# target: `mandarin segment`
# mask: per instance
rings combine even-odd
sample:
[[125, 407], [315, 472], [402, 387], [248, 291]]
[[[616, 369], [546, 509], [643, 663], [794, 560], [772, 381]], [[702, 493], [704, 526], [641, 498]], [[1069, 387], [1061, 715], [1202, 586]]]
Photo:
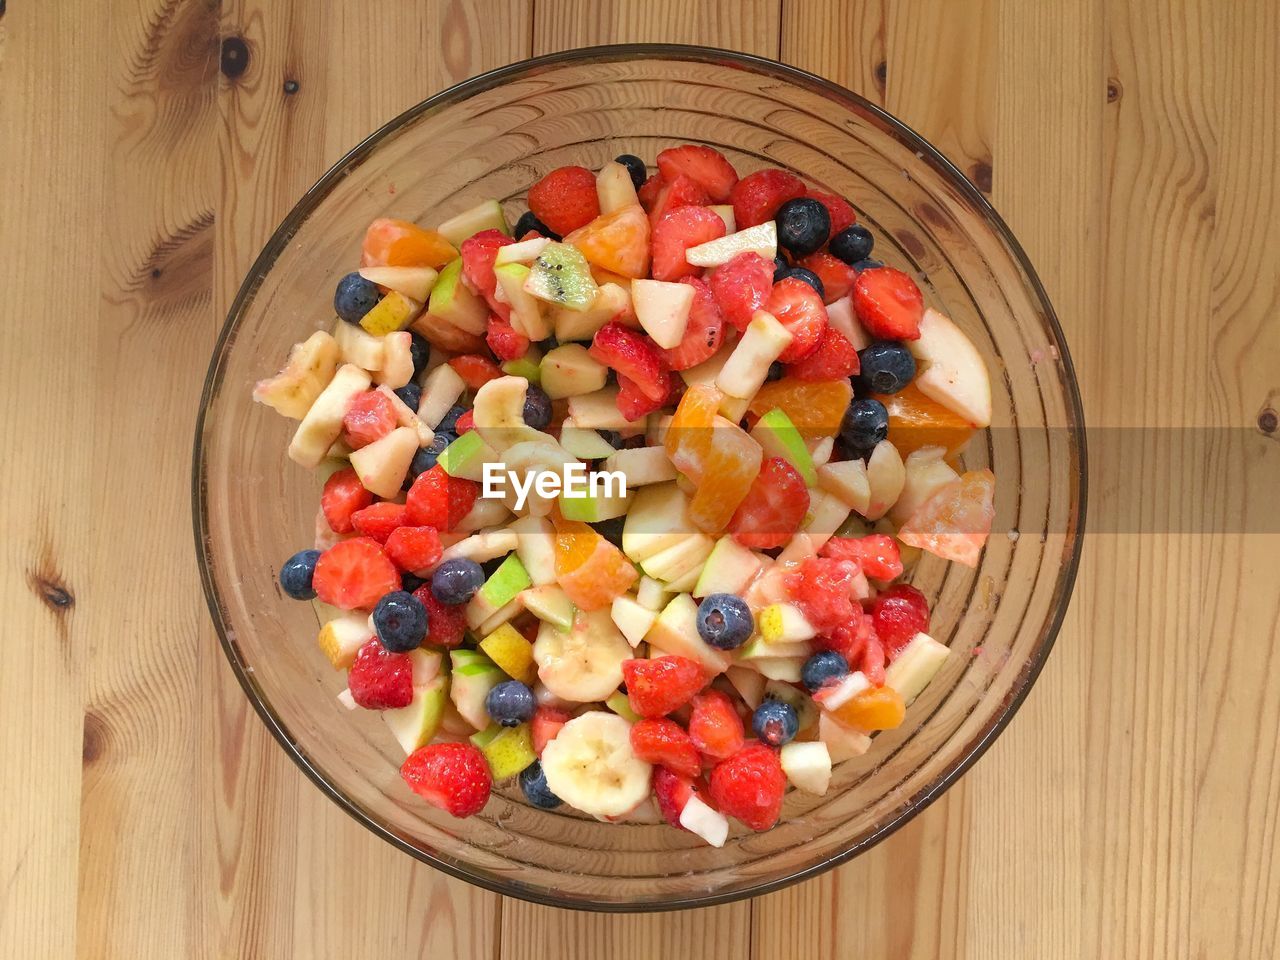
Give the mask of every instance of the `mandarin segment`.
[[362, 246], [361, 266], [392, 266], [441, 268], [458, 257], [458, 251], [437, 231], [424, 229], [408, 221], [380, 217], [372, 222], [368, 228]]
[[876, 396], [884, 404], [889, 416], [889, 439], [904, 457], [915, 450], [930, 446], [944, 446], [949, 458], [961, 451], [976, 431], [963, 417], [927, 397], [912, 383], [893, 396]]
[[591, 611], [605, 607], [628, 590], [638, 577], [635, 567], [619, 549], [584, 522], [566, 520], [553, 510], [552, 517], [555, 528], [555, 571], [560, 586], [579, 609]]
[[763, 385], [752, 400], [748, 408], [750, 413], [758, 417], [775, 408], [782, 409], [805, 439], [819, 439], [836, 435], [853, 394], [852, 386], [847, 379], [822, 382], [801, 381], [793, 378], [784, 378]]
[[721, 417], [713, 424], [711, 442], [708, 447], [701, 481], [691, 502], [689, 513], [692, 520], [704, 533], [719, 533], [725, 529], [737, 508], [745, 498], [760, 470], [763, 454], [760, 444], [734, 424]]
[[648, 275], [650, 260], [650, 225], [648, 217], [639, 205], [633, 204], [596, 218], [589, 223], [566, 236], [564, 242], [576, 246], [590, 264], [626, 278], [643, 278]]

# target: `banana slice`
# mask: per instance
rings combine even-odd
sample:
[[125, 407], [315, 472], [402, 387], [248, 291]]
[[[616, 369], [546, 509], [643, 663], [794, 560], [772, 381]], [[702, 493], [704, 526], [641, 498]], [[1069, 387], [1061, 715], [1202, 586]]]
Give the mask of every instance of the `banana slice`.
[[272, 407], [285, 417], [300, 421], [333, 377], [339, 362], [339, 346], [332, 336], [322, 331], [317, 331], [308, 340], [294, 345], [283, 368], [275, 376], [259, 381], [252, 394], [255, 400]]
[[578, 810], [599, 818], [623, 816], [641, 804], [649, 796], [651, 765], [635, 756], [630, 743], [630, 724], [618, 715], [602, 711], [592, 711], [569, 721], [545, 747], [541, 759], [548, 786], [554, 794]]
[[614, 693], [623, 680], [622, 663], [634, 655], [631, 647], [613, 622], [609, 608], [597, 611], [579, 612], [570, 631], [566, 632], [549, 623], [542, 623], [533, 647], [533, 654], [541, 681], [552, 693], [564, 700], [582, 703], [600, 701]]
[[521, 442], [543, 442], [556, 445], [554, 437], [526, 425], [523, 416], [528, 382], [524, 377], [506, 376], [489, 381], [479, 388], [473, 401], [473, 419], [475, 428], [485, 442], [500, 452]]

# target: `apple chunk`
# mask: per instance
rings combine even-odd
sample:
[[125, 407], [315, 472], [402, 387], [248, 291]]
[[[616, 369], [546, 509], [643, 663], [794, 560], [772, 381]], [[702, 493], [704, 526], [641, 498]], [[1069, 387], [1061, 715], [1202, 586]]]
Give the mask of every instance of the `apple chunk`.
[[683, 339], [696, 290], [692, 285], [645, 279], [634, 280], [631, 289], [632, 307], [641, 326], [660, 347], [671, 349], [679, 345]]
[[934, 401], [965, 418], [975, 427], [981, 428], [990, 425], [992, 413], [990, 378], [984, 361], [971, 341], [948, 317], [929, 307], [925, 312], [920, 323], [920, 338], [906, 343], [921, 369], [915, 381], [921, 392]]

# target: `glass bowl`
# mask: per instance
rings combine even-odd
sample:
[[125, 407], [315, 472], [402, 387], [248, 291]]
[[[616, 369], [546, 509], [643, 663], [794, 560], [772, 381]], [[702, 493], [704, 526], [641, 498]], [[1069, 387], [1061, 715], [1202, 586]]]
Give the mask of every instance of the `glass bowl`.
[[[1085, 452], [1080, 401], [1062, 332], [1024, 251], [982, 195], [929, 144], [880, 109], [819, 77], [760, 58], [707, 48], [645, 45], [584, 49], [519, 63], [461, 83], [400, 115], [351, 151], [304, 196], [269, 241], [240, 288], [211, 360], [195, 440], [192, 487], [195, 533], [207, 601], [228, 659], [247, 696], [282, 747], [317, 786], [375, 834], [438, 869], [504, 894], [567, 907], [617, 911], [659, 910], [715, 904], [772, 890], [845, 862], [889, 835], [932, 801], [972, 764], [1009, 721], [1039, 673], [1063, 619], [1075, 575], [1085, 503]], [[992, 370], [995, 420], [965, 454], [971, 469], [990, 465], [997, 475], [997, 525], [976, 571], [926, 557], [912, 577], [934, 604], [933, 633], [953, 650], [947, 665], [908, 712], [904, 726], [877, 737], [868, 755], [838, 765], [828, 796], [790, 795], [780, 825], [764, 834], [736, 831], [721, 850], [660, 823], [607, 824], [564, 811], [544, 812], [525, 806], [514, 786], [498, 790], [480, 817], [458, 821], [413, 797], [399, 779], [400, 749], [376, 715], [344, 709], [335, 696], [346, 684], [316, 649], [317, 611], [283, 596], [275, 579], [282, 560], [312, 542], [319, 481], [284, 455], [293, 424], [249, 399], [252, 383], [276, 370], [292, 343], [333, 322], [329, 298], [336, 278], [354, 267], [365, 225], [376, 216], [396, 216], [432, 225], [484, 198], [499, 197], [515, 220], [528, 186], [554, 167], [573, 163], [595, 168], [623, 151], [648, 158], [679, 142], [707, 143], [726, 153], [742, 174], [769, 164], [787, 167], [818, 187], [849, 198], [876, 237], [876, 257], [917, 276], [929, 300], [970, 334]]]

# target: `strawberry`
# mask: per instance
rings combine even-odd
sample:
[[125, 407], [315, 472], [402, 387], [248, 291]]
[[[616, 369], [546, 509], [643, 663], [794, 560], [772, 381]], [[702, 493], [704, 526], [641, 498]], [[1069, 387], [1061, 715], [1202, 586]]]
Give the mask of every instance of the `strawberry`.
[[625, 660], [621, 666], [631, 708], [642, 717], [662, 717], [688, 702], [707, 682], [701, 667], [696, 661], [681, 656], [663, 656], [655, 659]]
[[396, 709], [407, 706], [413, 698], [413, 662], [409, 654], [389, 652], [377, 638], [368, 641], [360, 648], [348, 673], [348, 687], [355, 702], [364, 709], [377, 710]]
[[616, 321], [611, 321], [596, 332], [588, 352], [593, 359], [633, 381], [642, 393], [654, 401], [664, 401], [669, 393], [669, 386], [664, 377], [665, 367], [660, 351], [648, 338]]
[[785, 582], [788, 592], [813, 626], [820, 632], [827, 632], [854, 619], [856, 612], [851, 588], [858, 569], [852, 561], [810, 556], [800, 565], [799, 569], [786, 575]]
[[922, 293], [914, 281], [905, 273], [890, 267], [880, 267], [861, 271], [853, 285], [853, 306], [859, 320], [873, 339], [898, 340], [914, 340], [920, 337], [919, 326], [924, 310]]
[[354, 529], [352, 515], [373, 502], [373, 494], [364, 488], [358, 476], [353, 468], [347, 467], [340, 470], [331, 475], [324, 485], [321, 496], [321, 510], [331, 530], [337, 533], [351, 533]]
[[799, 527], [808, 511], [810, 499], [808, 490], [802, 477], [789, 462], [781, 458], [771, 458], [765, 461], [747, 494], [730, 519], [728, 530], [740, 544], [755, 549], [768, 549], [784, 546]]
[[458, 437], [466, 433], [474, 429], [474, 410], [467, 410], [455, 420], [454, 431]]
[[793, 363], [806, 357], [816, 349], [828, 324], [827, 312], [821, 297], [812, 286], [795, 277], [786, 277], [775, 284], [763, 308], [775, 317], [793, 335], [793, 340], [778, 358], [783, 363]]
[[695, 181], [686, 175], [680, 174], [668, 180], [664, 177], [650, 211], [650, 226], [656, 226], [665, 214], [672, 210], [689, 205], [704, 206], [710, 202], [710, 198], [704, 189]]
[[715, 270], [710, 279], [710, 287], [725, 319], [740, 331], [744, 331], [749, 323], [754, 312], [762, 308], [773, 288], [774, 263], [754, 252], [745, 252], [737, 255], [727, 263]]
[[505, 319], [509, 317], [511, 307], [495, 298], [496, 281], [494, 263], [498, 250], [503, 246], [515, 243], [513, 239], [495, 229], [488, 229], [477, 233], [462, 242], [460, 249], [463, 281], [468, 288], [484, 297], [494, 311]]
[[724, 813], [733, 816], [749, 828], [759, 831], [770, 829], [780, 816], [786, 784], [777, 751], [761, 743], [753, 742], [714, 768], [710, 774], [709, 792], [716, 807]]
[[834, 236], [854, 224], [857, 220], [856, 214], [852, 206], [844, 199], [836, 195], [819, 191], [808, 190], [806, 195], [821, 202], [827, 209], [831, 220], [830, 236]]
[[467, 817], [480, 812], [488, 801], [492, 787], [492, 779], [488, 764], [480, 750], [470, 743], [433, 743], [418, 749], [405, 760], [401, 768], [401, 776], [412, 790], [431, 804], [459, 818]]
[[428, 615], [428, 632], [424, 642], [430, 646], [451, 649], [460, 645], [464, 640], [467, 627], [466, 620], [466, 609], [464, 605], [447, 605], [438, 600], [432, 593], [429, 582], [413, 591], [413, 595], [423, 603]]
[[859, 355], [851, 342], [841, 332], [829, 326], [824, 330], [818, 346], [812, 353], [789, 367], [788, 374], [799, 381], [827, 381], [843, 379], [857, 374], [860, 369]]
[[896, 584], [877, 596], [872, 603], [870, 612], [875, 631], [891, 661], [919, 632], [927, 632], [930, 625], [930, 614], [927, 600], [919, 590], [907, 584]]
[[874, 534], [858, 538], [832, 537], [820, 550], [820, 556], [856, 561], [867, 576], [877, 580], [891, 580], [902, 574], [904, 569], [897, 542], [891, 537], [883, 534]]
[[509, 322], [495, 314], [488, 319], [486, 341], [495, 356], [502, 361], [516, 360], [526, 354], [530, 345], [529, 338], [516, 331]]
[[664, 370], [658, 381], [663, 392], [663, 399], [655, 399], [647, 395], [645, 391], [637, 382], [622, 374], [618, 373], [618, 383], [619, 389], [616, 400], [617, 408], [628, 421], [635, 421], [663, 407], [681, 381], [671, 373]]
[[313, 577], [313, 587], [320, 601], [345, 610], [370, 610], [387, 593], [400, 589], [401, 582], [399, 573], [376, 541], [363, 536], [339, 542], [322, 553], [317, 562]]
[[695, 181], [708, 195], [714, 203], [725, 203], [729, 198], [733, 188], [738, 181], [738, 175], [732, 165], [719, 151], [703, 145], [687, 144], [661, 151], [656, 158], [658, 168], [663, 177], [670, 181], [683, 174]]
[[399, 423], [392, 401], [382, 392], [371, 390], [356, 395], [352, 400], [343, 419], [343, 426], [348, 444], [353, 449], [359, 449], [389, 434]]
[[823, 303], [830, 304], [842, 298], [851, 291], [858, 274], [852, 267], [825, 251], [817, 251], [798, 261], [798, 266], [809, 270], [818, 276], [823, 285]]
[[572, 718], [568, 712], [553, 707], [538, 706], [531, 721], [531, 731], [532, 744], [535, 755], [540, 757], [546, 745], [557, 736], [561, 728]]
[[381, 544], [385, 544], [388, 538], [395, 529], [404, 525], [406, 509], [404, 505], [385, 501], [372, 504], [354, 513], [351, 518], [353, 526], [356, 532]]
[[501, 369], [491, 360], [486, 357], [476, 354], [468, 354], [451, 358], [448, 362], [470, 390], [477, 390], [486, 383], [503, 376]]
[[677, 829], [685, 829], [680, 822], [681, 813], [691, 798], [696, 795], [702, 795], [706, 792], [699, 782], [659, 765], [654, 767], [651, 777], [653, 791], [660, 810], [667, 823]]
[[730, 193], [730, 200], [734, 208], [736, 226], [739, 230], [765, 222], [773, 218], [780, 206], [788, 200], [804, 196], [806, 191], [803, 183], [794, 175], [779, 169], [764, 169], [748, 175], [737, 182]]
[[633, 750], [640, 759], [655, 765], [659, 764], [675, 772], [688, 777], [696, 777], [701, 774], [702, 766], [698, 751], [688, 733], [675, 722], [664, 718], [646, 718], [633, 725], [629, 734]]
[[649, 176], [637, 191], [638, 199], [645, 211], [651, 213], [666, 182], [660, 173]]
[[565, 166], [552, 171], [532, 186], [528, 194], [529, 207], [533, 214], [555, 233], [563, 236], [588, 223], [600, 214], [595, 174], [582, 166]]
[[742, 748], [744, 741], [744, 726], [730, 699], [719, 690], [710, 689], [692, 698], [693, 708], [689, 723], [689, 735], [698, 752], [710, 758], [722, 760], [732, 756]]
[[434, 528], [427, 526], [400, 526], [393, 530], [385, 542], [385, 551], [394, 564], [402, 571], [411, 572], [423, 571], [433, 567], [439, 562], [443, 548], [439, 536]]
[[719, 348], [723, 339], [724, 325], [723, 316], [709, 285], [702, 279], [695, 277], [684, 277], [681, 282], [694, 287], [695, 294], [683, 339], [677, 347], [664, 350], [663, 356], [669, 369], [678, 371], [691, 368], [710, 358]]
[[669, 210], [654, 226], [652, 234], [652, 279], [672, 282], [682, 277], [696, 275], [702, 269], [687, 263], [686, 249], [724, 236], [726, 232], [725, 222], [708, 207], [688, 205]]
[[438, 530], [451, 530], [473, 507], [480, 487], [474, 482], [460, 478], [451, 477], [437, 464], [419, 475], [408, 492], [406, 499], [406, 526], [429, 526]]

